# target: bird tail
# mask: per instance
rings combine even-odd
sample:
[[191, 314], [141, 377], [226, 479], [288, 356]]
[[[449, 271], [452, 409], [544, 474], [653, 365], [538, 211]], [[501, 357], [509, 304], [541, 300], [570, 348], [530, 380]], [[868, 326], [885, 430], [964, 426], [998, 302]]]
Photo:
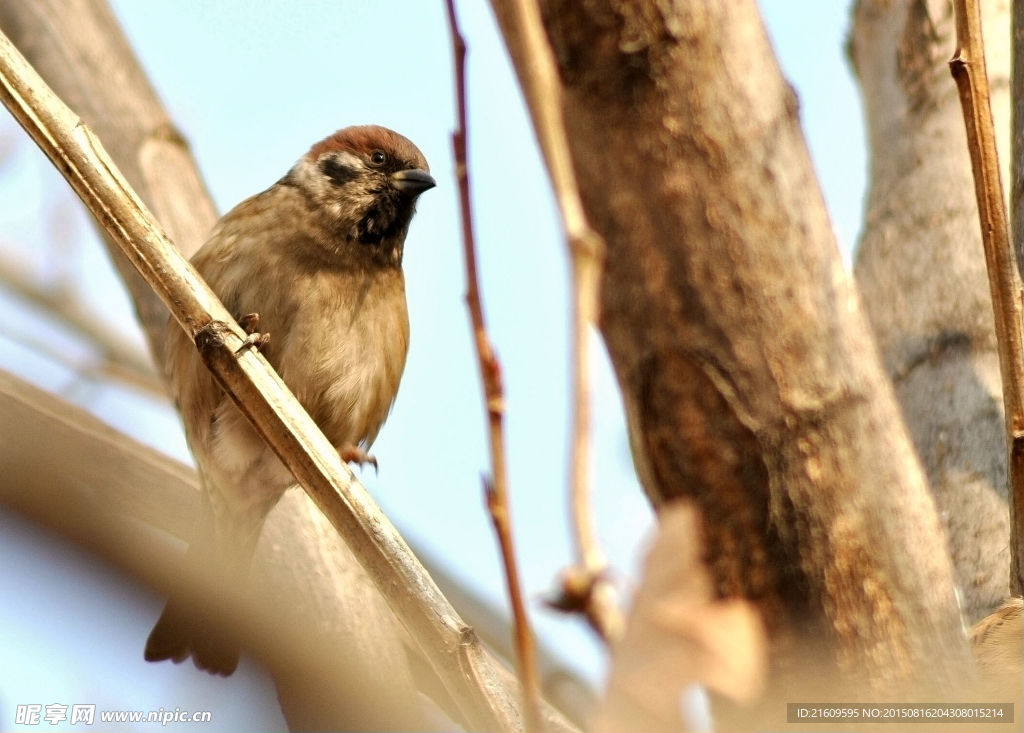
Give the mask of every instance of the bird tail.
[[[212, 674], [230, 676], [239, 663], [240, 647], [233, 639], [227, 639], [217, 628], [223, 629], [223, 624], [217, 624], [209, 611], [193, 604], [186, 606], [172, 595], [147, 640], [143, 658], [152, 662], [167, 660], [180, 663], [191, 656], [196, 667]], [[185, 567], [200, 568], [215, 563], [223, 572], [223, 577], [242, 587], [247, 586], [251, 560], [266, 516], [281, 495], [274, 496], [234, 513], [212, 511], [208, 492], [204, 490], [202, 504], [194, 538], [184, 558]]]
[[[240, 648], [236, 643], [224, 639], [201, 606], [183, 603], [172, 594], [147, 639], [144, 654], [145, 661], [154, 662], [170, 660], [177, 664], [191, 657], [197, 668], [215, 675], [228, 676], [234, 672], [239, 662]], [[217, 542], [218, 519], [210, 507], [208, 493], [205, 489], [201, 494], [202, 499], [193, 539], [183, 559], [184, 568], [200, 568], [215, 563], [223, 567], [225, 574], [244, 579], [248, 570], [248, 559], [243, 556], [246, 551], [251, 552], [253, 546], [239, 548], [230, 542]], [[225, 527], [232, 528], [234, 523], [232, 517], [221, 517], [219, 523]]]
[[180, 663], [191, 656], [196, 667], [212, 674], [228, 676], [234, 672], [239, 662], [240, 647], [212, 631], [209, 624], [200, 617], [188, 614], [173, 599], [166, 604], [162, 613], [148, 637], [144, 654], [146, 660], [152, 662], [171, 660], [175, 663]]

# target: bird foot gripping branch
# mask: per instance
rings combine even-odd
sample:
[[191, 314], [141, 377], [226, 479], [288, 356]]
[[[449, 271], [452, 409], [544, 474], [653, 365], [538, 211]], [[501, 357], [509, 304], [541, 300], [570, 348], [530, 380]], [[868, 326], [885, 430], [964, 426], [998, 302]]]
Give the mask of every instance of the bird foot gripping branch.
[[236, 351], [236, 355], [248, 348], [253, 347], [257, 350], [261, 350], [270, 340], [270, 334], [259, 332], [260, 315], [254, 312], [245, 315], [238, 319], [239, 324], [247, 334], [246, 338], [243, 343]]

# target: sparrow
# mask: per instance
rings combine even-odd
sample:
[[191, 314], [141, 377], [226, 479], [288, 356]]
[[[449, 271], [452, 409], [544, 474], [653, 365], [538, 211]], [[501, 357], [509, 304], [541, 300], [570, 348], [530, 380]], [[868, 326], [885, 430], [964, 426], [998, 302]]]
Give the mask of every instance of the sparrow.
[[[411, 141], [388, 128], [369, 125], [342, 129], [314, 145], [275, 185], [241, 203], [223, 217], [190, 261], [246, 331], [261, 331], [250, 337], [345, 461], [377, 464], [368, 451], [393, 405], [406, 359], [409, 331], [402, 265], [404, 244], [419, 194], [435, 186], [423, 154]], [[220, 563], [231, 576], [247, 583], [251, 558], [267, 515], [295, 479], [205, 368], [191, 338], [171, 319], [166, 330], [166, 362], [171, 392], [182, 415], [187, 439], [199, 469], [203, 510], [185, 562]], [[149, 661], [193, 659], [194, 665], [213, 674], [230, 675], [238, 665], [239, 647], [207, 631], [201, 618], [189, 617], [171, 597], [148, 638], [144, 656]]]

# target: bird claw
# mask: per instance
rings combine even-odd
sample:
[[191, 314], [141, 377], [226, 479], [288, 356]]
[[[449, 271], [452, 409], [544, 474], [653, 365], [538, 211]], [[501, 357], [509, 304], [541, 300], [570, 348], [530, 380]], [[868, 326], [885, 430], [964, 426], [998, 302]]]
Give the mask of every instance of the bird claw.
[[345, 446], [339, 449], [339, 454], [342, 460], [347, 463], [355, 463], [361, 467], [367, 464], [373, 465], [375, 473], [378, 473], [378, 464], [376, 458], [358, 446]]
[[236, 351], [236, 355], [248, 348], [253, 347], [258, 351], [268, 343], [270, 339], [270, 335], [266, 333], [260, 333], [258, 330], [260, 318], [258, 313], [250, 313], [242, 316], [238, 320], [239, 324], [247, 334], [246, 338]]

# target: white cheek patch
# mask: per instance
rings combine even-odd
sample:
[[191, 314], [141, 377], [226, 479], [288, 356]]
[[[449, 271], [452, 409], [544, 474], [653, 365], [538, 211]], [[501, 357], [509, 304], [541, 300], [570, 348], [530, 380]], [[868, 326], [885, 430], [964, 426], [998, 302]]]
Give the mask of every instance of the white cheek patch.
[[338, 151], [334, 156], [336, 161], [340, 164], [353, 169], [358, 170], [364, 167], [362, 160], [357, 156], [347, 151]]

